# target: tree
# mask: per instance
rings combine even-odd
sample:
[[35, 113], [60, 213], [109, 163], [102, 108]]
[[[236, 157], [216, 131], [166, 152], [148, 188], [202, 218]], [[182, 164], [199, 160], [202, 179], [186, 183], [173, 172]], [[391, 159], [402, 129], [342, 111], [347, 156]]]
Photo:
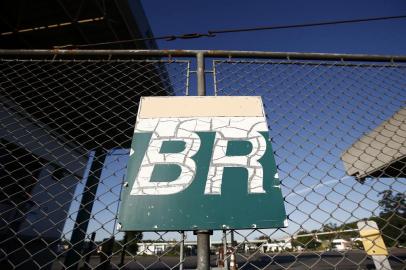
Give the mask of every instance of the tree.
[[397, 193], [393, 196], [392, 190], [386, 190], [384, 191], [379, 193], [379, 195], [382, 195], [382, 198], [378, 203], [382, 210], [381, 214], [392, 213], [399, 215], [401, 217], [405, 218], [406, 216], [406, 195], [402, 193]]
[[406, 244], [405, 226], [406, 214], [406, 195], [401, 193], [393, 194], [392, 190], [386, 190], [378, 194], [382, 196], [378, 203], [382, 210], [378, 217], [370, 218], [375, 221], [382, 232], [383, 238], [387, 246], [392, 247]]
[[299, 246], [303, 248], [310, 249], [316, 249], [320, 247], [321, 246], [321, 242], [318, 239], [317, 240], [315, 235], [309, 235], [307, 234], [312, 234], [305, 230], [301, 231], [296, 235], [296, 238], [292, 239], [292, 246], [297, 247]]
[[143, 233], [138, 231], [126, 231], [124, 237], [124, 241], [126, 248], [127, 252], [131, 253], [132, 255], [136, 255], [137, 251], [138, 251], [138, 247], [137, 243], [143, 238]]
[[265, 240], [269, 241], [270, 239], [270, 237], [265, 235], [262, 235], [258, 237], [255, 239], [260, 240]]
[[[331, 222], [327, 224], [322, 225], [321, 232], [334, 232], [340, 229], [337, 225], [338, 224], [332, 223]], [[331, 241], [337, 237], [337, 234], [333, 233], [329, 234], [324, 234], [318, 235], [318, 238], [321, 240], [326, 240]]]

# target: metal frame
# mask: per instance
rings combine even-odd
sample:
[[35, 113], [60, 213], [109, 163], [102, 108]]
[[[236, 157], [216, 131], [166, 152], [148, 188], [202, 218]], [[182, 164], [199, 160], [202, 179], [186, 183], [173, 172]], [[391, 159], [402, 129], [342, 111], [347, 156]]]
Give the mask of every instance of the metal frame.
[[78, 55], [87, 56], [98, 56], [102, 55], [113, 56], [142, 56], [157, 57], [162, 56], [193, 57], [198, 57], [198, 55], [205, 57], [209, 57], [228, 58], [232, 57], [239, 58], [269, 58], [278, 59], [301, 60], [320, 60], [343, 61], [359, 61], [382, 62], [406, 62], [406, 55], [378, 55], [356, 54], [313, 53], [285, 52], [248, 51], [207, 50], [67, 50], [63, 49], [45, 50], [36, 50], [14, 49], [10, 50], [6, 49], [0, 49], [0, 56], [7, 55], [12, 56], [10, 55], [44, 56], [73, 56]]

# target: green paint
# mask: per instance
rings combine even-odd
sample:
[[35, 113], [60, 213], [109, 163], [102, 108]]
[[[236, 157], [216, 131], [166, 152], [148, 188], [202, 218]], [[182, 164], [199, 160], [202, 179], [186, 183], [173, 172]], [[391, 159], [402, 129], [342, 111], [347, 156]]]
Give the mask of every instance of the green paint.
[[[272, 148], [267, 132], [260, 132], [267, 142], [267, 150], [259, 161], [263, 167], [263, 177], [265, 193], [248, 194], [247, 169], [236, 167], [224, 169], [221, 195], [204, 195], [204, 191], [214, 144], [215, 132], [197, 132], [202, 142], [199, 151], [192, 157], [197, 167], [195, 178], [189, 187], [179, 193], [168, 195], [161, 195], [135, 196], [129, 195], [134, 180], [147, 148], [151, 137], [151, 133], [136, 133], [133, 138], [132, 147], [135, 152], [130, 158], [127, 176], [128, 185], [122, 191], [122, 203], [120, 207], [119, 218], [123, 230], [138, 230], [142, 231], [165, 230], [224, 229], [223, 225], [230, 229], [256, 228], [275, 228], [284, 227], [284, 221], [286, 217], [281, 191], [279, 185], [279, 179], [274, 178], [277, 171]], [[245, 155], [251, 152], [251, 143], [244, 141], [227, 142], [231, 149], [227, 151], [227, 155]], [[176, 179], [175, 168], [155, 166], [155, 181], [169, 181], [168, 179]], [[164, 150], [169, 151], [182, 151], [181, 146], [169, 143]]]
[[177, 153], [182, 152], [185, 148], [185, 142], [183, 141], [164, 141], [162, 144], [160, 151], [160, 153]]
[[248, 141], [237, 140], [235, 141], [228, 141], [227, 145], [226, 154], [228, 156], [244, 156], [250, 154], [252, 150], [252, 144]]
[[179, 165], [175, 164], [159, 164], [155, 165], [152, 173], [151, 180], [153, 182], [168, 182], [176, 180], [180, 175], [181, 173], [181, 168]]

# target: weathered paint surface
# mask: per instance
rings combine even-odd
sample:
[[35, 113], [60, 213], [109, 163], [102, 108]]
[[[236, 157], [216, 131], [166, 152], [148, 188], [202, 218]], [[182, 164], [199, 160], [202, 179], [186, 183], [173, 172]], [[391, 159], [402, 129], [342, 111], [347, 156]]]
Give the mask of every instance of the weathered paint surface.
[[[119, 217], [122, 230], [188, 230], [204, 229], [285, 227], [286, 216], [274, 159], [261, 99], [257, 97], [230, 97], [220, 100], [216, 97], [199, 97], [165, 98], [163, 105], [162, 98], [142, 98], [135, 130], [123, 198]], [[160, 116], [158, 108], [164, 105], [164, 111]], [[184, 101], [186, 106], [180, 106]], [[173, 109], [170, 104], [176, 104]], [[151, 107], [157, 108], [154, 112]], [[173, 103], [168, 101], [175, 99]]]

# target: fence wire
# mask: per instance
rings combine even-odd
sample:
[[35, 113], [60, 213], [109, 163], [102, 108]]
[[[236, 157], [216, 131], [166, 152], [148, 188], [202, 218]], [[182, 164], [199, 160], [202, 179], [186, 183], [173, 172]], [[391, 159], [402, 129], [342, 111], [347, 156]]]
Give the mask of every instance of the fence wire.
[[[120, 232], [117, 228], [117, 215], [140, 96], [196, 94], [194, 59], [129, 59], [103, 59], [99, 57], [51, 59], [21, 57], [1, 58], [0, 65], [1, 136], [0, 141], [0, 269], [196, 269], [196, 236], [191, 232]], [[406, 251], [406, 180], [406, 65], [390, 62], [386, 63], [315, 60], [302, 61], [285, 59], [279, 60], [215, 59], [207, 68], [207, 88], [208, 94], [228, 96], [249, 95], [261, 96], [264, 104], [288, 217], [288, 226], [284, 228], [215, 231], [211, 239], [211, 265], [231, 269], [369, 269], [374, 267], [373, 257], [364, 250], [357, 222], [364, 220], [376, 221], [389, 252], [388, 260], [392, 269], [405, 269]]]

